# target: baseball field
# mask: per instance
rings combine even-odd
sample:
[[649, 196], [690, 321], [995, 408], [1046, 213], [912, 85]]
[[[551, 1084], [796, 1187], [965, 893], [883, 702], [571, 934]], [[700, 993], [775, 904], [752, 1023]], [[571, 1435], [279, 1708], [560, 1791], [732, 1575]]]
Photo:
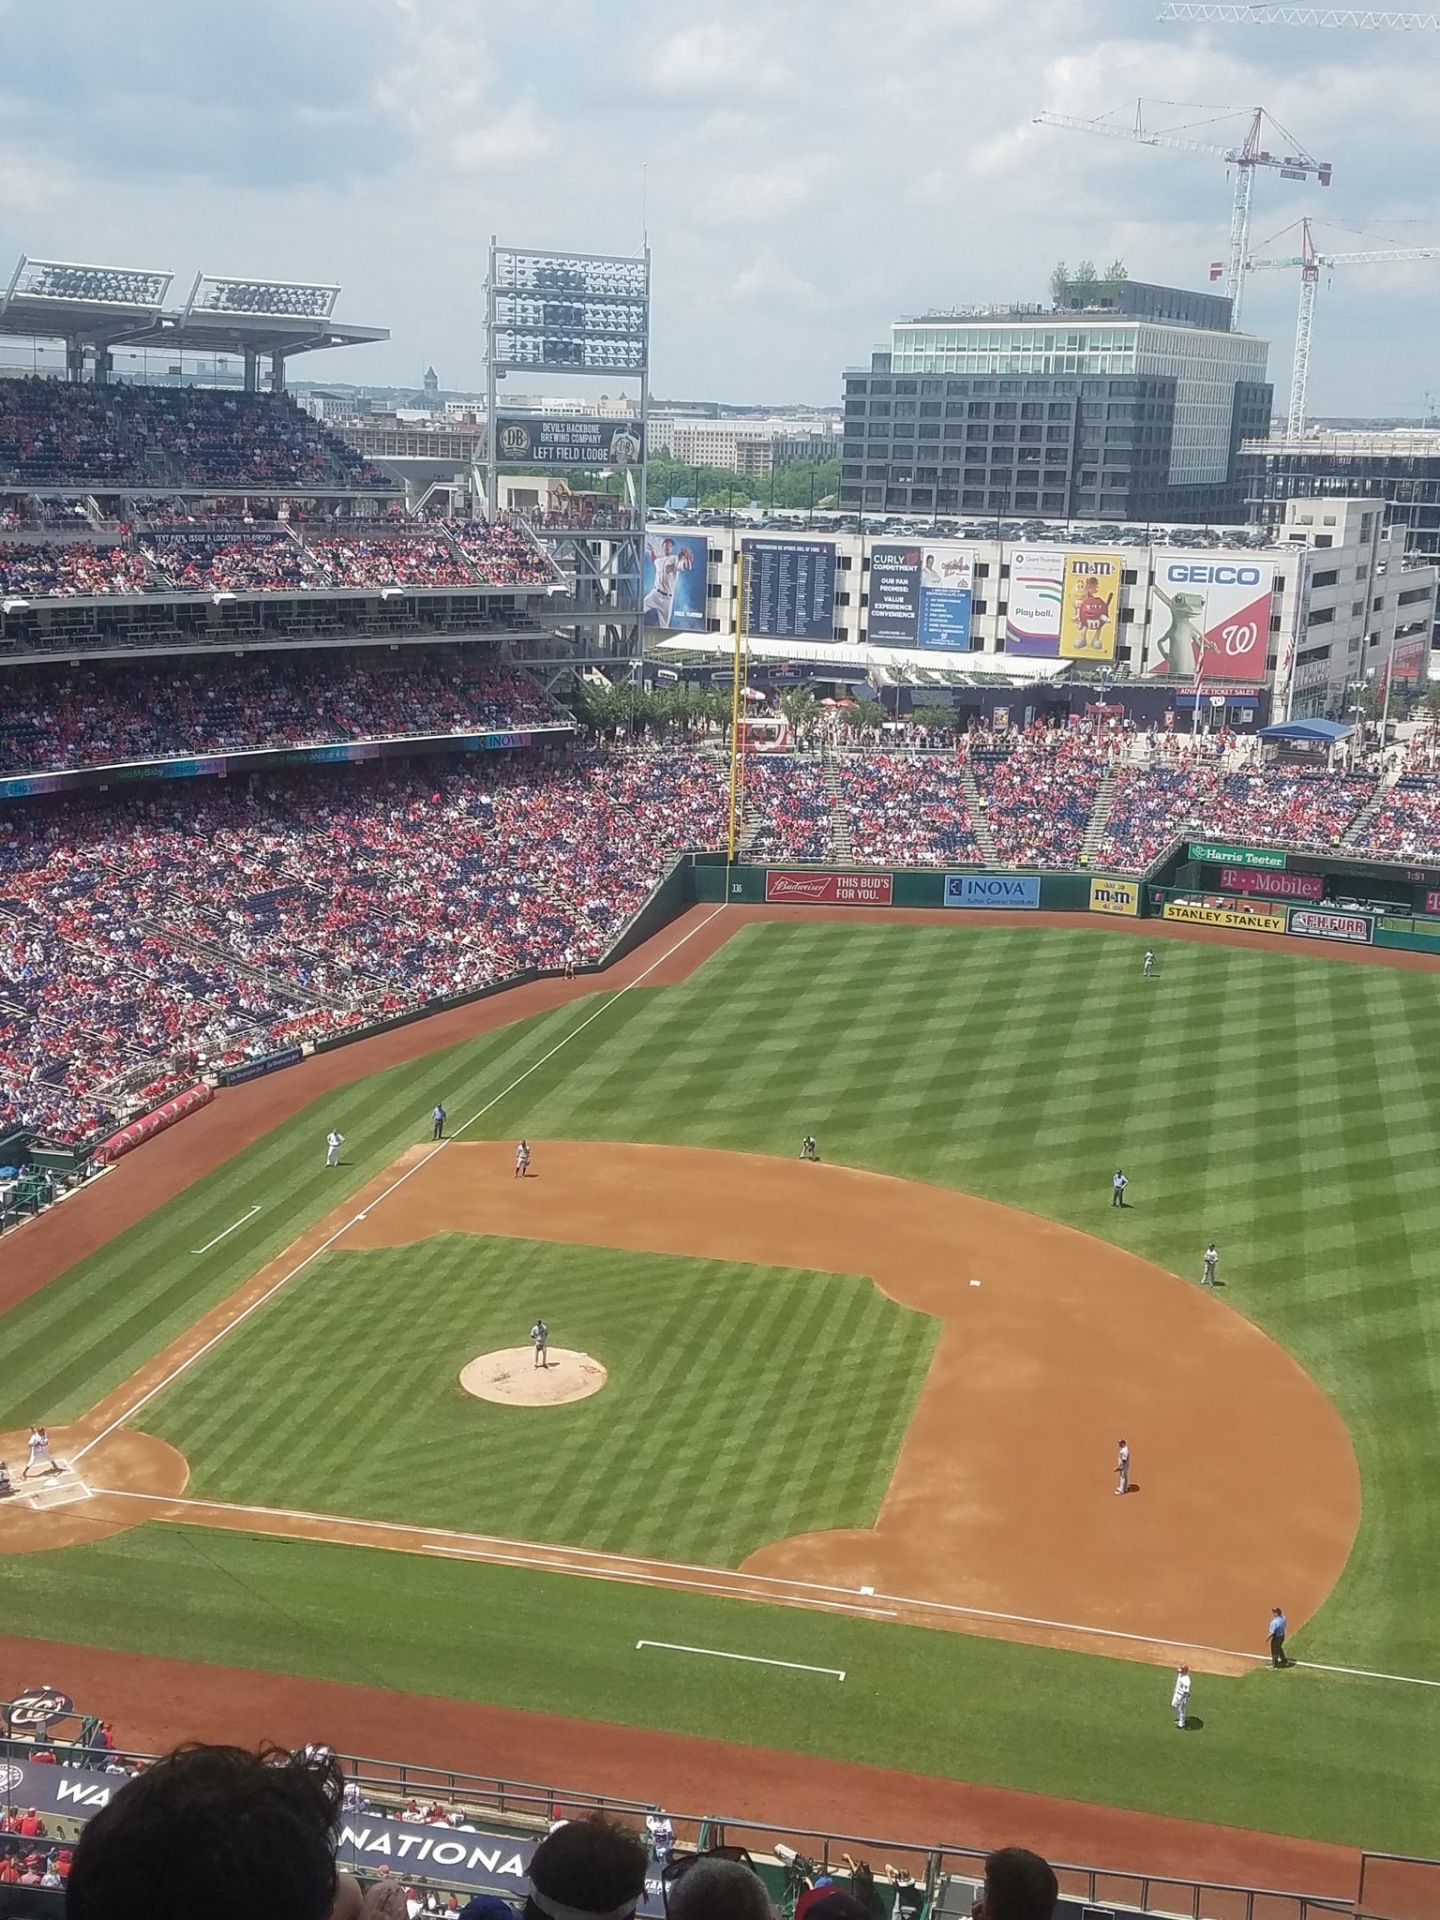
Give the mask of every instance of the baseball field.
[[[335, 1087], [197, 1177], [3, 1315], [0, 1423], [7, 1450], [43, 1419], [73, 1468], [53, 1498], [0, 1509], [9, 1631], [66, 1642], [525, 1708], [1373, 1848], [1440, 1852], [1440, 978], [1270, 945], [1159, 941], [1155, 977], [1143, 978], [1135, 930], [798, 917], [711, 926], [706, 910], [667, 940], [701, 939], [670, 966]], [[558, 1344], [604, 1364], [604, 1390], [565, 1406], [497, 1406], [464, 1393], [458, 1374], [476, 1356], [522, 1345], [537, 1314]], [[1290, 1612], [1292, 1669], [1270, 1670], [1264, 1631], [1274, 1601]], [[1176, 1661], [1195, 1669], [1192, 1728], [1177, 1734], [1167, 1703]], [[1113, 1497], [1118, 1435], [1129, 1439], [1136, 1492]], [[430, 1146], [435, 1101], [449, 1110], [448, 1142]], [[512, 1177], [519, 1137], [533, 1145], [531, 1178]], [[345, 1135], [342, 1166], [324, 1166], [329, 1129]], [[1213, 1238], [1221, 1285], [1196, 1285]], [[1114, 1169], [1129, 1175], [1128, 1206], [1110, 1205]], [[804, 1133], [819, 1140], [819, 1167], [796, 1159]]]

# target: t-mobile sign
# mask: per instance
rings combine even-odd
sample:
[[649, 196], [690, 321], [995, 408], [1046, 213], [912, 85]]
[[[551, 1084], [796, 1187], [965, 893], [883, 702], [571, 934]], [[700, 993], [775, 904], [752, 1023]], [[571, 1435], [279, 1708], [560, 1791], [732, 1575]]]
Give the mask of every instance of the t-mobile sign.
[[1223, 890], [1310, 901], [1318, 901], [1324, 898], [1324, 878], [1320, 875], [1252, 869], [1224, 868], [1221, 875], [1221, 885]]

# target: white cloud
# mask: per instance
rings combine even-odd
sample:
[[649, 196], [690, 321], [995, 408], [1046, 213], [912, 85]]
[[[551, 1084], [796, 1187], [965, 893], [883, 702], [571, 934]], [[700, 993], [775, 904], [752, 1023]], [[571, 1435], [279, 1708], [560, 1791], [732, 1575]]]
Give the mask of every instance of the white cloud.
[[[183, 0], [148, 0], [159, 27], [142, 41], [100, 0], [75, 0], [65, 9], [8, 8], [0, 117], [0, 252], [164, 260], [184, 275], [201, 264], [342, 281], [342, 314], [392, 328], [393, 346], [316, 363], [319, 376], [412, 380], [431, 358], [449, 385], [480, 384], [484, 239], [626, 251], [640, 243], [642, 178], [655, 263], [655, 390], [727, 398], [835, 400], [843, 366], [865, 358], [898, 313], [976, 301], [1042, 298], [1055, 259], [1125, 257], [1134, 276], [1204, 286], [1207, 263], [1225, 252], [1231, 186], [1223, 162], [1032, 125], [1041, 108], [1124, 119], [1147, 87], [1238, 107], [1260, 100], [1336, 173], [1329, 191], [1264, 175], [1255, 184], [1256, 243], [1308, 213], [1420, 246], [1440, 239], [1440, 145], [1430, 61], [1408, 36], [1162, 27], [1130, 0], [918, 0], [883, 13], [869, 0], [547, 0], [535, 7], [466, 0], [252, 0], [259, 31], [221, 41], [197, 33]], [[1313, 392], [1319, 411], [1396, 412], [1440, 381], [1428, 321], [1440, 283], [1439, 264], [1337, 272], [1317, 315]], [[1297, 288], [1281, 273], [1254, 276], [1246, 322], [1273, 340], [1272, 374], [1285, 386]], [[1205, 120], [1201, 109], [1155, 107], [1157, 125]], [[1195, 135], [1224, 146], [1243, 132], [1243, 118]], [[1326, 233], [1328, 246], [1385, 245]]]

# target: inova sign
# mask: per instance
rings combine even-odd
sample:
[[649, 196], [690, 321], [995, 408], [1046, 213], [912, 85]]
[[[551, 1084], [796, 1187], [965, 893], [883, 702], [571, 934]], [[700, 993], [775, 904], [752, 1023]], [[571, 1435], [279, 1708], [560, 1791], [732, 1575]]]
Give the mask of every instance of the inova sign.
[[988, 874], [946, 874], [945, 879], [944, 905], [948, 907], [1004, 909], [1036, 909], [1040, 901], [1040, 880], [1036, 877]]

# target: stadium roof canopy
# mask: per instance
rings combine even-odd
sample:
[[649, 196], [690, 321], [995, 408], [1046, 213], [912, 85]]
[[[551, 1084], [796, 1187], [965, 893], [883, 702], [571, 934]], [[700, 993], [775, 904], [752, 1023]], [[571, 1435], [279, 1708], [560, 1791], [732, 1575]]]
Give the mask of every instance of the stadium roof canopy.
[[1326, 719], [1316, 718], [1274, 723], [1259, 730], [1258, 737], [1262, 740], [1285, 741], [1300, 744], [1334, 745], [1354, 732], [1353, 725]]
[[183, 307], [166, 307], [174, 274], [164, 270], [121, 268], [34, 259], [23, 255], [0, 298], [0, 333], [28, 338], [65, 339], [75, 359], [86, 350], [99, 355], [118, 345], [188, 353], [286, 356], [313, 349], [380, 342], [389, 339], [389, 329], [361, 327], [334, 322], [333, 311], [340, 289], [335, 285], [198, 274]]

